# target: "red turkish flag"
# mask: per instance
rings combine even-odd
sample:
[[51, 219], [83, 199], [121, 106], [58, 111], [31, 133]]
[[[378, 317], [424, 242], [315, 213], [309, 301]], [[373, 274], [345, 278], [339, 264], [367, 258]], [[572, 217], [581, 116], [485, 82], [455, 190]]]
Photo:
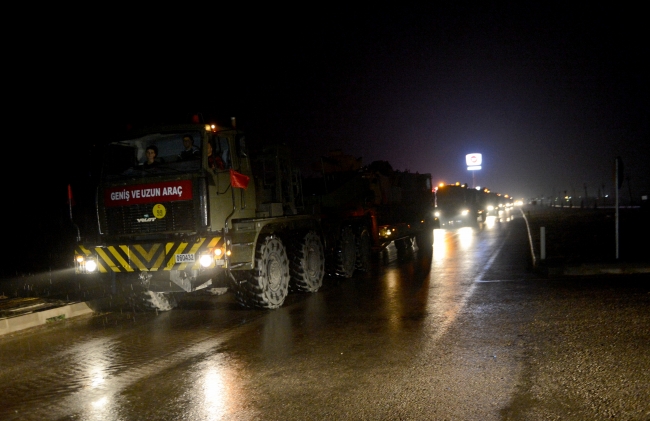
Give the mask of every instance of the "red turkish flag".
[[243, 174], [237, 172], [232, 169], [230, 169], [230, 177], [231, 185], [236, 188], [241, 188], [246, 189], [250, 179], [251, 178]]

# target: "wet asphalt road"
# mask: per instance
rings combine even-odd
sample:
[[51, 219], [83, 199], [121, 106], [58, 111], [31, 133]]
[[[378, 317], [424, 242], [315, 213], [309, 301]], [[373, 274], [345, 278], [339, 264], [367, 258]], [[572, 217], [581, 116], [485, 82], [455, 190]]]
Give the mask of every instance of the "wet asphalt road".
[[392, 246], [375, 263], [372, 272], [341, 281], [330, 280], [318, 294], [290, 296], [283, 308], [273, 311], [246, 310], [236, 305], [229, 294], [221, 296], [196, 295], [184, 298], [176, 310], [158, 314], [125, 311], [82, 317], [0, 338], [0, 420], [544, 420], [650, 420], [650, 275], [542, 280], [531, 268], [525, 221], [516, 213], [512, 219], [474, 229], [437, 230], [433, 255], [422, 256], [418, 249], [399, 257]]

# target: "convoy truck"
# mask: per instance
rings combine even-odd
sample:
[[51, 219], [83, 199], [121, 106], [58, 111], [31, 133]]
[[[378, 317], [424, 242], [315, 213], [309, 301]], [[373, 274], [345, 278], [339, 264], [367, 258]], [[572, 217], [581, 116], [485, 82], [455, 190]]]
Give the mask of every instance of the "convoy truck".
[[[433, 202], [429, 176], [404, 175], [405, 194], [418, 189], [419, 205], [416, 210], [405, 196], [402, 202], [394, 198], [370, 207], [364, 205], [370, 186], [369, 171], [358, 172], [337, 187], [305, 198], [302, 177], [292, 164], [287, 146], [271, 145], [256, 151], [248, 151], [243, 132], [234, 127], [222, 128], [200, 124], [184, 124], [149, 128], [131, 133], [123, 139], [106, 145], [100, 179], [96, 194], [97, 235], [83, 235], [74, 250], [76, 274], [139, 289], [150, 307], [163, 310], [175, 307], [174, 294], [202, 290], [229, 289], [241, 305], [271, 309], [280, 307], [290, 291], [317, 292], [322, 285], [326, 270], [333, 276], [350, 277], [355, 269], [368, 270], [373, 247], [379, 248], [394, 240], [401, 245], [415, 237], [423, 245], [432, 241]], [[188, 146], [199, 153], [180, 153]], [[152, 153], [155, 157], [153, 163], [145, 161]], [[399, 203], [407, 203], [399, 212]]]
[[436, 194], [436, 199], [435, 214], [439, 221], [439, 228], [468, 227], [472, 227], [476, 225], [479, 218], [483, 219], [485, 217], [480, 198], [480, 192], [475, 189], [468, 188], [467, 184], [454, 183], [456, 184], [441, 184], [437, 187]]
[[498, 218], [505, 209], [512, 206], [512, 199], [507, 195], [503, 195], [493, 192], [486, 188], [478, 189], [469, 188], [466, 184], [457, 183], [453, 184], [447, 184], [441, 183], [436, 190], [436, 209], [435, 213], [439, 220], [439, 228], [467, 227], [472, 227], [476, 226], [478, 222], [485, 222], [488, 216], [493, 216]]
[[502, 195], [498, 193], [490, 191], [489, 189], [482, 189], [479, 199], [479, 202], [483, 211], [483, 221], [488, 216], [492, 216], [499, 217], [502, 212], [512, 205], [512, 199], [507, 195]]
[[430, 252], [433, 244], [433, 230], [438, 222], [434, 214], [434, 198], [431, 175], [394, 170], [388, 161], [375, 161], [365, 167], [360, 159], [344, 154], [339, 150], [333, 150], [315, 166], [320, 170], [320, 176], [305, 178], [304, 186], [306, 203], [320, 218], [327, 239], [326, 258], [328, 274], [344, 277], [351, 277], [355, 270], [365, 271], [369, 269], [371, 256], [393, 243], [398, 252], [402, 252], [416, 245], [423, 252]]

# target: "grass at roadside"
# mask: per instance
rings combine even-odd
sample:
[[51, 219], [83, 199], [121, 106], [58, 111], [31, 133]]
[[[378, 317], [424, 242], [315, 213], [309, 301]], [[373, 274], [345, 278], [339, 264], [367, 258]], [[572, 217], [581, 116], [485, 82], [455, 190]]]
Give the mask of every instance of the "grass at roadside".
[[558, 263], [574, 265], [580, 264], [625, 262], [634, 263], [650, 262], [650, 255], [644, 246], [650, 232], [650, 217], [639, 209], [619, 209], [618, 261], [616, 257], [616, 213], [614, 209], [550, 208], [552, 207], [528, 205], [523, 208], [529, 223], [536, 258], [540, 259], [540, 228], [545, 227], [546, 259], [549, 264]]

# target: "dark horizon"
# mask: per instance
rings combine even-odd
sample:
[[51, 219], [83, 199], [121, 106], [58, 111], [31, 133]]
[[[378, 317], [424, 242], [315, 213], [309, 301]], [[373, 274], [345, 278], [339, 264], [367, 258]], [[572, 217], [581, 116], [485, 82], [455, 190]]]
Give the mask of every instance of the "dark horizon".
[[[281, 10], [270, 10], [268, 16], [246, 19], [246, 28], [254, 29], [251, 39], [226, 35], [220, 45], [228, 46], [219, 54], [201, 56], [202, 46], [178, 50], [188, 66], [178, 66], [175, 54], [158, 55], [158, 49], [133, 51], [122, 57], [113, 51], [104, 50], [113, 76], [105, 86], [98, 82], [80, 96], [88, 106], [71, 113], [68, 118], [95, 119], [101, 130], [94, 130], [93, 138], [104, 137], [134, 120], [185, 116], [195, 113], [227, 121], [233, 116], [252, 142], [285, 142], [292, 148], [295, 162], [304, 168], [333, 148], [363, 159], [364, 164], [386, 159], [397, 169], [432, 174], [434, 181], [471, 183], [472, 174], [465, 167], [465, 154], [483, 153], [484, 168], [475, 174], [477, 184], [518, 198], [547, 197], [566, 191], [582, 195], [586, 183], [589, 195], [600, 189], [612, 195], [614, 159], [620, 155], [625, 166], [625, 187], [636, 197], [650, 190], [650, 138], [647, 72], [648, 51], [639, 10], [604, 6], [577, 7], [546, 4], [532, 5], [466, 7], [461, 5], [350, 10], [349, 15], [323, 10], [310, 19], [272, 20]], [[151, 44], [164, 50], [165, 38]], [[174, 45], [183, 44], [182, 37], [170, 38]], [[86, 145], [91, 141], [72, 131]]]

